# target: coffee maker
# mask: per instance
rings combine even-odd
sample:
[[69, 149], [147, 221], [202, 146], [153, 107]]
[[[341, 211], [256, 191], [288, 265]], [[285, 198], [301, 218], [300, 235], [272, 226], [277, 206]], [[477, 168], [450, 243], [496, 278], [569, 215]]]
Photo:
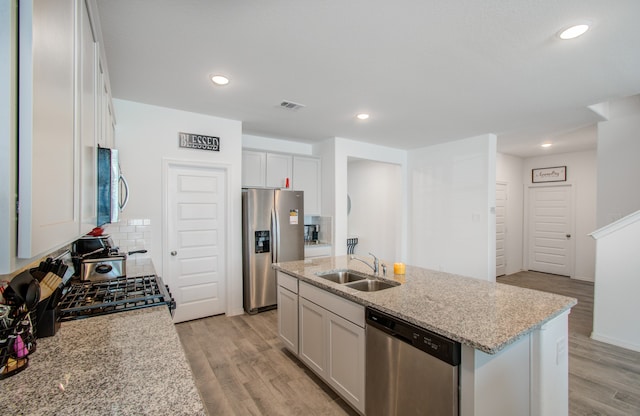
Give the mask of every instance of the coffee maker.
[[315, 224], [311, 224], [309, 225], [305, 225], [304, 228], [304, 237], [305, 243], [312, 244], [317, 244], [319, 241], [319, 225]]

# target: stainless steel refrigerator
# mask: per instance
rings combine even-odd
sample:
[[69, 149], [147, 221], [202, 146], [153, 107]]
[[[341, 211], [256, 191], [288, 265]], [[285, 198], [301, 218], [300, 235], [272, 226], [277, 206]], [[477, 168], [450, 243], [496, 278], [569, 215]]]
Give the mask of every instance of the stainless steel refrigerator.
[[304, 221], [303, 192], [272, 189], [261, 189], [249, 188], [242, 191], [243, 227], [243, 266], [244, 308], [247, 313], [252, 314], [276, 307], [277, 299], [276, 276], [275, 272], [271, 267], [272, 263], [300, 260], [304, 260]]

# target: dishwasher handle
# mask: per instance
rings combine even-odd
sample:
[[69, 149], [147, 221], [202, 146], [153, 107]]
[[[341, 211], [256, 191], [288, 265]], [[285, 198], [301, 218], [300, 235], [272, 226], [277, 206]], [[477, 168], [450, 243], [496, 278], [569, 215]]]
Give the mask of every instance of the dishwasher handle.
[[447, 338], [413, 324], [380, 311], [367, 307], [366, 310], [366, 323], [386, 333], [391, 336], [411, 345], [453, 366], [459, 365], [461, 358], [461, 343]]

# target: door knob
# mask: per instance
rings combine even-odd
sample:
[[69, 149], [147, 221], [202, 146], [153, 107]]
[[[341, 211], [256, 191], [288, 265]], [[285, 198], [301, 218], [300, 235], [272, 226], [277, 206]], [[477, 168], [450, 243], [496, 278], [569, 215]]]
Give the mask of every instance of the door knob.
[[176, 256], [177, 255], [177, 251], [171, 251], [171, 256]]
[[566, 238], [571, 238], [571, 234], [566, 234]]

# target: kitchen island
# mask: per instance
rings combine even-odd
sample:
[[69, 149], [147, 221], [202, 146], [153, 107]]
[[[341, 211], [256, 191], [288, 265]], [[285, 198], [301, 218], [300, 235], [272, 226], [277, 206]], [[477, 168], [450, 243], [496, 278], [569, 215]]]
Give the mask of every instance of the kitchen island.
[[61, 328], [55, 336], [38, 339], [36, 351], [30, 355], [29, 367], [15, 375], [0, 381], [2, 396], [0, 403], [0, 415], [97, 415], [206, 415], [204, 408], [170, 314], [165, 305], [61, 323]]
[[[394, 275], [390, 266], [387, 278], [400, 285], [375, 292], [364, 292], [321, 278], [318, 274], [348, 269], [372, 275], [372, 270], [361, 262], [343, 256], [282, 263], [273, 266], [279, 273], [279, 300], [285, 300], [299, 289], [300, 317], [302, 321], [304, 308], [312, 308], [314, 299], [320, 299], [318, 289], [361, 308], [342, 308], [351, 315], [342, 317], [361, 326], [364, 305], [376, 309], [458, 342], [462, 345], [459, 378], [461, 416], [507, 415], [562, 415], [568, 413], [568, 312], [578, 302], [572, 298], [409, 266], [404, 275]], [[363, 399], [356, 384], [350, 391], [341, 391], [338, 383], [337, 391], [361, 412]], [[301, 360], [318, 373], [320, 367], [314, 368], [314, 359], [309, 359], [301, 344], [299, 351]], [[335, 315], [330, 306], [342, 302], [330, 300], [323, 306]], [[300, 344], [306, 335], [300, 322]], [[294, 341], [287, 346], [293, 351], [298, 347]], [[355, 362], [356, 355], [346, 362]], [[291, 277], [298, 281], [290, 283]], [[330, 381], [335, 375], [325, 378]]]

